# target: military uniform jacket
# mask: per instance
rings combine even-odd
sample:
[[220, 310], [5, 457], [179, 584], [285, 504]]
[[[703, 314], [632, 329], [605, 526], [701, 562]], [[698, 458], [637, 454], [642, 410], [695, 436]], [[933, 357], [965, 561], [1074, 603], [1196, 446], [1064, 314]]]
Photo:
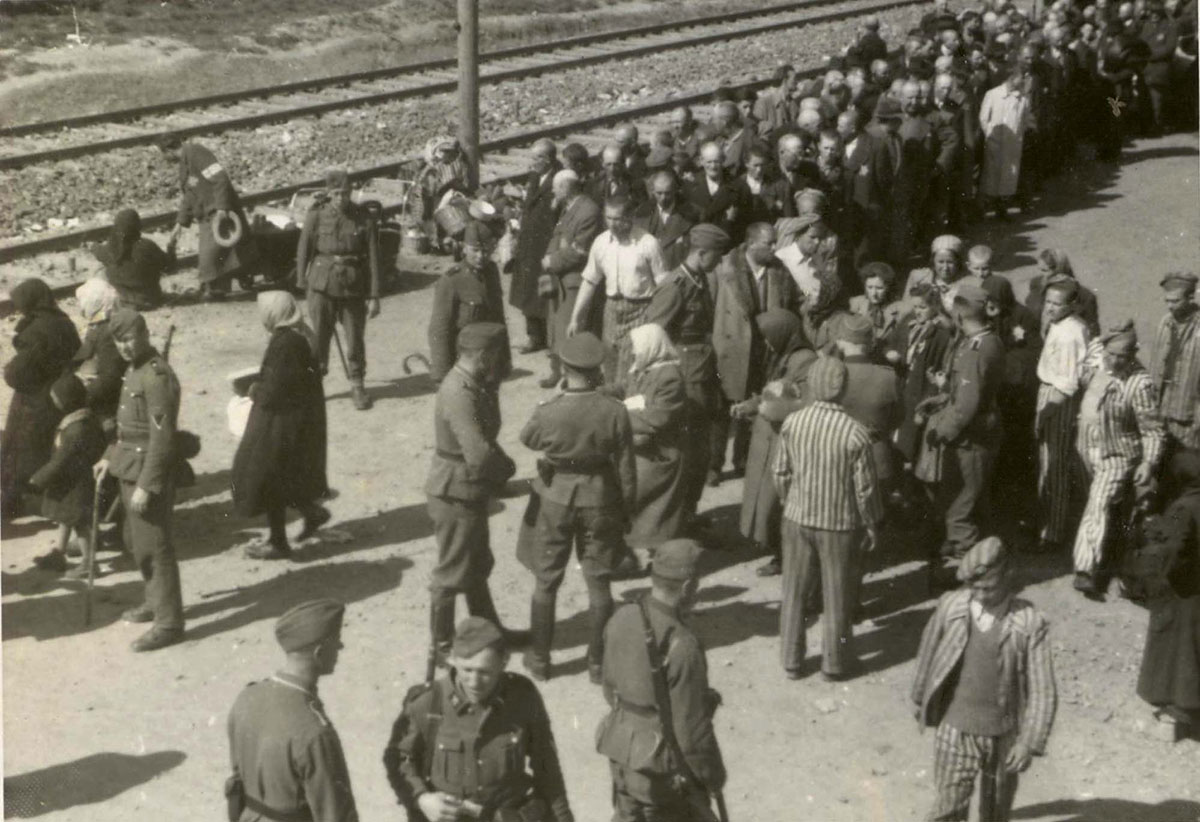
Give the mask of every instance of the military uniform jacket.
[[629, 414], [621, 401], [592, 390], [568, 390], [538, 405], [520, 435], [521, 442], [532, 450], [542, 451], [555, 470], [549, 484], [539, 475], [532, 486], [542, 499], [566, 506], [585, 507], [602, 507], [623, 505], [631, 515], [636, 506], [636, 469]]
[[[630, 603], [619, 607], [606, 625], [603, 666], [603, 689], [612, 711], [602, 722], [598, 740], [606, 741], [604, 753], [615, 761], [632, 756], [646, 760], [645, 770], [662, 775], [672, 774], [671, 760], [660, 738], [657, 751], [652, 742], [645, 753], [639, 753], [644, 741], [653, 739], [656, 727], [661, 730], [639, 603]], [[650, 596], [646, 601], [649, 620], [665, 666], [675, 733], [681, 750], [690, 768], [709, 789], [721, 789], [727, 777], [712, 722], [715, 706], [709, 687], [704, 647], [693, 631], [681, 621], [674, 610]], [[623, 751], [619, 740], [625, 740], [629, 748]]]
[[240, 201], [227, 172], [209, 149], [195, 142], [188, 142], [181, 146], [179, 172], [181, 198], [176, 222], [183, 227], [190, 226], [193, 220], [207, 220], [217, 210], [241, 211]]
[[150, 349], [140, 362], [131, 364], [124, 377], [119, 405], [116, 413], [117, 439], [105, 452], [111, 474], [121, 480], [135, 483], [147, 492], [160, 494], [170, 483], [174, 461], [173, 444], [180, 404], [180, 386], [172, 369], [156, 350]]
[[930, 418], [929, 427], [948, 443], [990, 444], [999, 427], [997, 395], [1004, 378], [1005, 369], [1003, 344], [990, 328], [968, 337], [961, 337], [949, 357], [947, 384], [949, 404]]
[[501, 423], [497, 389], [479, 381], [456, 364], [441, 383], [436, 396], [434, 424], [436, 449], [425, 488], [428, 495], [467, 501], [480, 501], [490, 496], [515, 473], [515, 465], [496, 441]]
[[[292, 814], [298, 819], [307, 815], [315, 822], [357, 822], [358, 817], [341, 743], [317, 696], [281, 673], [267, 680], [250, 684], [240, 694], [231, 711], [227, 724], [233, 773], [243, 781], [247, 797], [283, 815]], [[242, 813], [241, 822], [257, 822], [271, 818], [248, 808]]]
[[486, 260], [478, 271], [472, 270], [465, 262], [446, 272], [435, 285], [432, 310], [428, 330], [428, 342], [430, 350], [430, 374], [436, 380], [441, 380], [453, 366], [457, 357], [456, 343], [458, 332], [467, 325], [482, 322], [505, 323], [503, 299], [498, 268], [492, 260]]
[[411, 695], [395, 723], [383, 758], [388, 778], [402, 805], [415, 808], [417, 796], [434, 790], [489, 807], [519, 807], [529, 792], [549, 805], [555, 822], [573, 822], [552, 730], [542, 698], [530, 679], [506, 671], [492, 696], [480, 706], [473, 706], [456, 686], [452, 675], [438, 680]]
[[312, 207], [306, 216], [297, 247], [297, 269], [309, 289], [337, 298], [379, 298], [379, 253], [378, 228], [374, 218], [366, 208], [350, 202], [344, 208], [338, 203], [330, 200]]

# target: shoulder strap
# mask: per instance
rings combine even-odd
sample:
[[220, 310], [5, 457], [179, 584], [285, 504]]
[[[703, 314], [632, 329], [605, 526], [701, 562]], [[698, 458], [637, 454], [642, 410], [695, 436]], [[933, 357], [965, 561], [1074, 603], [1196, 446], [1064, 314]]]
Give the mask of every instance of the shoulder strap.
[[430, 706], [425, 718], [424, 736], [427, 749], [424, 758], [424, 777], [427, 782], [431, 780], [433, 757], [428, 749], [434, 744], [437, 737], [439, 727], [443, 719], [442, 710], [443, 694], [438, 682], [434, 681], [429, 686], [432, 690]]
[[672, 710], [664, 660], [658, 646], [649, 618], [645, 595], [638, 603], [643, 625], [645, 644], [649, 661], [656, 702], [662, 729], [663, 738], [676, 761], [679, 774], [684, 779], [698, 789], [707, 794], [707, 790], [688, 764], [680, 746], [674, 730]]

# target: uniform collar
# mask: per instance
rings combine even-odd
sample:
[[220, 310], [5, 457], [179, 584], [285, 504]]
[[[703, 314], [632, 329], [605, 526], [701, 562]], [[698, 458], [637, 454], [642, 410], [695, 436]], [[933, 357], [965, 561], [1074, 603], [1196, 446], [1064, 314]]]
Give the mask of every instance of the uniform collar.
[[492, 693], [485, 701], [477, 706], [474, 706], [462, 691], [457, 681], [456, 672], [452, 670], [447, 677], [451, 688], [448, 697], [448, 701], [458, 716], [476, 709], [480, 714], [504, 705], [506, 677], [504, 671], [500, 675], [500, 679]]
[[153, 346], [149, 346], [143, 354], [143, 355], [130, 363], [133, 368], [137, 368], [160, 356], [157, 350]]
[[319, 699], [317, 693], [315, 685], [312, 689], [308, 688], [296, 677], [283, 671], [279, 671], [270, 678], [270, 680], [282, 686], [299, 691], [314, 699]]

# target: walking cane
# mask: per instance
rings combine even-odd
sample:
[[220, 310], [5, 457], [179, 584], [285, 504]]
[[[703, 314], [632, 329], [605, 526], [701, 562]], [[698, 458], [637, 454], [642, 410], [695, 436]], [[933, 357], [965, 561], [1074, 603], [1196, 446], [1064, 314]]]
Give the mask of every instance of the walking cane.
[[86, 585], [84, 595], [84, 627], [90, 627], [92, 612], [92, 594], [94, 586], [95, 572], [95, 558], [99, 535], [101, 482], [97, 481], [94, 488], [91, 524], [88, 545], [84, 553], [87, 566]]

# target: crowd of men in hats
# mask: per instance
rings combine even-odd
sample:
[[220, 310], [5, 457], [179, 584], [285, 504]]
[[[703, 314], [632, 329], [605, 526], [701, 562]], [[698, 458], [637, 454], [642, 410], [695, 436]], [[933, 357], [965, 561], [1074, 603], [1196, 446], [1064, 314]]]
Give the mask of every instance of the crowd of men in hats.
[[[771, 558], [758, 574], [781, 577], [780, 662], [788, 679], [805, 679], [806, 625], [822, 613], [822, 676], [841, 681], [858, 673], [853, 627], [868, 555], [912, 538], [934, 546], [930, 579], [945, 592], [921, 639], [913, 698], [919, 723], [936, 728], [934, 820], [964, 820], [979, 775], [983, 818], [1007, 820], [1018, 776], [1045, 748], [1054, 717], [1055, 691], [1045, 619], [1015, 592], [1014, 551], [1071, 552], [1076, 590], [1102, 601], [1145, 516], [1151, 608], [1178, 626], [1149, 647], [1139, 691], [1171, 729], [1196, 720], [1200, 705], [1197, 454], [1200, 449], [1200, 318], [1194, 273], [1161, 276], [1165, 307], [1143, 368], [1132, 320], [1101, 330], [1098, 304], [1061, 249], [1043, 249], [1028, 298], [1019, 303], [987, 246], [968, 247], [960, 235], [989, 211], [1032, 208], [1035, 195], [1089, 141], [1102, 161], [1118, 160], [1124, 137], [1195, 124], [1195, 4], [1052, 2], [1037, 20], [1003, 0], [954, 15], [941, 0], [891, 55], [874, 19], [821, 79], [804, 82], [786, 65], [763, 93], [718, 94], [708, 124], [682, 106], [646, 147], [630, 124], [594, 159], [579, 145], [535, 145], [507, 299], [525, 317], [526, 353], [549, 350], [548, 397], [522, 426], [520, 443], [540, 456], [514, 554], [533, 576], [529, 631], [502, 626], [487, 581], [496, 561], [487, 525], [490, 505], [517, 472], [501, 445], [501, 384], [512, 372], [495, 222], [470, 220], [461, 236], [461, 259], [436, 283], [428, 327], [431, 376], [437, 383], [433, 458], [424, 488], [438, 552], [430, 583], [430, 673], [406, 698], [383, 757], [389, 781], [413, 819], [573, 819], [545, 704], [534, 682], [551, 679], [557, 592], [575, 556], [589, 599], [588, 673], [611, 707], [597, 734], [597, 751], [610, 761], [615, 819], [709, 820], [723, 814], [724, 766], [711, 721], [721, 698], [709, 688], [703, 646], [686, 621], [700, 578], [703, 490], [724, 481], [727, 452], [743, 485], [741, 533]], [[185, 623], [170, 520], [180, 469], [180, 383], [131, 303], [163, 269], [139, 241], [134, 220], [103, 251], [111, 282], [91, 281], [79, 291], [88, 331], [83, 343], [40, 280], [20, 284], [12, 299], [23, 315], [5, 378], [16, 392], [4, 434], [4, 510], [9, 516], [32, 488], [61, 527], [60, 546], [38, 565], [64, 572], [72, 533], [83, 534], [108, 477], [120, 501], [124, 540], [146, 581], [146, 601], [125, 618], [154, 624], [133, 650], [152, 651], [181, 641]], [[379, 312], [379, 241], [374, 213], [351, 202], [347, 173], [335, 170], [303, 226], [297, 254], [312, 330], [290, 293], [259, 294], [259, 313], [272, 341], [248, 395], [253, 405], [231, 479], [238, 513], [269, 518], [270, 538], [251, 557], [287, 559], [286, 508], [302, 511], [305, 537], [327, 522], [323, 377], [339, 321], [355, 408], [367, 410], [365, 321]], [[273, 678], [247, 687], [230, 714], [230, 819], [356, 819], [341, 743], [317, 699], [317, 681], [338, 662], [343, 605], [322, 599], [291, 608], [275, 626], [287, 663]], [[199, 220], [201, 279], [216, 293], [245, 261], [213, 233], [240, 206], [226, 170], [202, 145], [164, 145], [181, 173], [180, 227]], [[648, 570], [652, 589], [643, 601], [615, 607], [611, 581]], [[996, 489], [1025, 489], [1010, 505], [1021, 528], [1001, 527], [990, 503]], [[507, 671], [509, 649], [520, 647], [528, 677]], [[454, 627], [459, 593], [471, 616]], [[85, 569], [98, 546], [82, 538]]]

